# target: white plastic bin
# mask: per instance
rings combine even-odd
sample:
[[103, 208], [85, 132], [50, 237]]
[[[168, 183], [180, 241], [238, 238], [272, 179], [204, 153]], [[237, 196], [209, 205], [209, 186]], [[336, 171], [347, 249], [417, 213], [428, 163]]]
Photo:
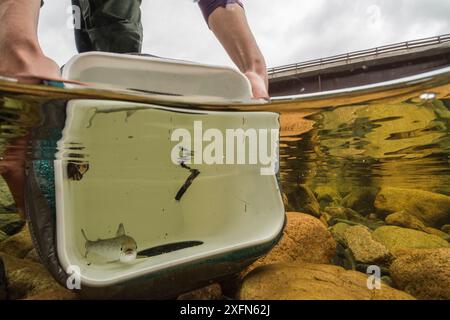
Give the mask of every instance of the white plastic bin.
[[250, 82], [241, 72], [229, 67], [206, 65], [184, 61], [163, 59], [154, 57], [133, 55], [126, 55], [98, 52], [90, 52], [74, 56], [64, 67], [62, 73], [63, 78], [94, 84], [98, 87], [109, 88], [130, 89], [152, 93], [182, 96], [220, 97], [228, 100], [241, 101], [249, 101], [252, 95]]

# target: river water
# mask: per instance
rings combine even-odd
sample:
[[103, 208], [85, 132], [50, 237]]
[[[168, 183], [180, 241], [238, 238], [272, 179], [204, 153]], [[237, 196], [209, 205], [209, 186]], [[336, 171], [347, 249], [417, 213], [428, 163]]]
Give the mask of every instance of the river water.
[[[334, 102], [332, 98], [317, 104], [303, 101], [297, 105], [293, 102], [290, 109], [281, 104], [278, 110], [275, 102], [270, 111], [279, 112], [281, 129], [279, 180], [286, 210], [311, 214], [319, 219], [330, 228], [339, 223], [366, 225], [371, 231], [390, 225], [414, 230], [448, 240], [450, 225], [450, 88], [446, 84], [435, 88], [419, 89], [387, 99], [382, 92], [371, 98]], [[46, 165], [56, 159], [58, 144], [62, 136], [65, 124], [67, 98], [44, 98], [33, 94], [21, 95], [4, 92], [0, 94], [0, 151], [2, 155], [2, 172], [12, 189], [19, 206], [23, 205], [21, 195], [25, 179], [24, 160], [30, 159], [39, 164], [35, 170], [46, 172], [48, 179], [40, 182], [43, 189], [52, 190], [54, 186], [52, 167]], [[87, 170], [89, 154], [83, 151], [83, 145], [72, 144], [63, 146], [71, 152], [64, 154], [76, 164], [74, 176], [80, 179]], [[17, 211], [7, 191], [3, 186], [0, 207], [5, 212]], [[356, 268], [354, 263], [338, 252], [334, 262], [348, 268]], [[55, 208], [54, 194], [43, 192], [51, 208]], [[415, 218], [414, 222], [404, 216]]]

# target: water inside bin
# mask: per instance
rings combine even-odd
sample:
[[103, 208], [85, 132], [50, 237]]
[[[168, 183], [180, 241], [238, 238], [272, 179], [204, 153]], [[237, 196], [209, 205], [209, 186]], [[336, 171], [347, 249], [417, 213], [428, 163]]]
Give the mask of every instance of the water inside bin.
[[[278, 115], [274, 113], [239, 113], [189, 112], [155, 106], [106, 101], [74, 100], [67, 106], [67, 118], [62, 138], [58, 143], [58, 152], [55, 164], [56, 181], [58, 250], [62, 266], [79, 265], [87, 284], [109, 283], [185, 263], [196, 261], [235, 250], [252, 247], [275, 239], [282, 228], [284, 220], [284, 211], [276, 177], [261, 174], [261, 166], [250, 164], [234, 165], [187, 164], [187, 159], [192, 157], [192, 145], [179, 149], [178, 141], [171, 141], [173, 132], [183, 127], [194, 136], [194, 122], [201, 120], [204, 130], [211, 128], [224, 131], [231, 128], [279, 128]], [[115, 238], [119, 223], [124, 225], [127, 235], [136, 240], [138, 256], [135, 262], [125, 264], [120, 261], [104, 261], [85, 256], [85, 240], [80, 229], [85, 230], [90, 240]], [[174, 151], [180, 155], [175, 164], [170, 157]], [[247, 139], [244, 144], [248, 148], [250, 143]], [[266, 150], [274, 149], [269, 145]]]

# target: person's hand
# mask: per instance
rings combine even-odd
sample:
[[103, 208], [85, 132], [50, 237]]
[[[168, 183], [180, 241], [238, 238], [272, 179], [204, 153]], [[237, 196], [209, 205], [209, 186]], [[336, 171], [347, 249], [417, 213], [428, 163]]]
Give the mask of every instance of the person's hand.
[[219, 5], [207, 18], [208, 25], [222, 45], [239, 70], [244, 73], [251, 83], [253, 96], [254, 99], [269, 99], [267, 70], [265, 60], [263, 55], [257, 44], [256, 40], [251, 31], [242, 6], [236, 2], [223, 7]]
[[255, 72], [246, 72], [245, 75], [249, 80], [251, 84], [252, 88], [253, 98], [256, 99], [264, 99], [269, 100], [269, 97], [267, 85], [267, 78]]
[[40, 50], [29, 50], [29, 48], [16, 48], [12, 47], [7, 47], [0, 51], [0, 76], [3, 76], [17, 79], [21, 82], [28, 83], [39, 83], [40, 79], [49, 80], [55, 80], [57, 81], [61, 79], [59, 68], [57, 64], [52, 60], [44, 55]]

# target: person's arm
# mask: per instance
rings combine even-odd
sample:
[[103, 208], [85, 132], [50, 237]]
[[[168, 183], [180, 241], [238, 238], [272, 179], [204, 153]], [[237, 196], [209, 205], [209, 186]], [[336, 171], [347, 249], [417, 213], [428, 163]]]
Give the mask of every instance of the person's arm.
[[[60, 78], [59, 69], [56, 63], [44, 55], [38, 43], [37, 28], [41, 0], [0, 0], [0, 76], [3, 76], [15, 78], [22, 82], [31, 83], [39, 83], [39, 78], [56, 80]], [[24, 199], [25, 167], [25, 153], [28, 142], [28, 137], [24, 136], [13, 141], [7, 146], [0, 161], [0, 173], [7, 183], [15, 200], [18, 211], [22, 218], [25, 218]]]
[[[207, 21], [210, 28], [214, 33], [238, 68], [245, 74], [252, 84], [253, 94], [254, 98], [268, 98], [268, 81], [267, 70], [265, 60], [249, 27], [244, 10], [240, 4], [236, 3], [232, 3], [225, 6], [219, 6], [206, 16]], [[200, 0], [200, 5], [202, 8], [202, 3], [211, 3], [211, 1]]]
[[17, 78], [20, 80], [29, 80], [29, 78], [60, 79], [59, 69], [56, 63], [44, 55], [38, 43], [37, 30], [41, 0], [0, 0], [0, 76], [7, 76]]

